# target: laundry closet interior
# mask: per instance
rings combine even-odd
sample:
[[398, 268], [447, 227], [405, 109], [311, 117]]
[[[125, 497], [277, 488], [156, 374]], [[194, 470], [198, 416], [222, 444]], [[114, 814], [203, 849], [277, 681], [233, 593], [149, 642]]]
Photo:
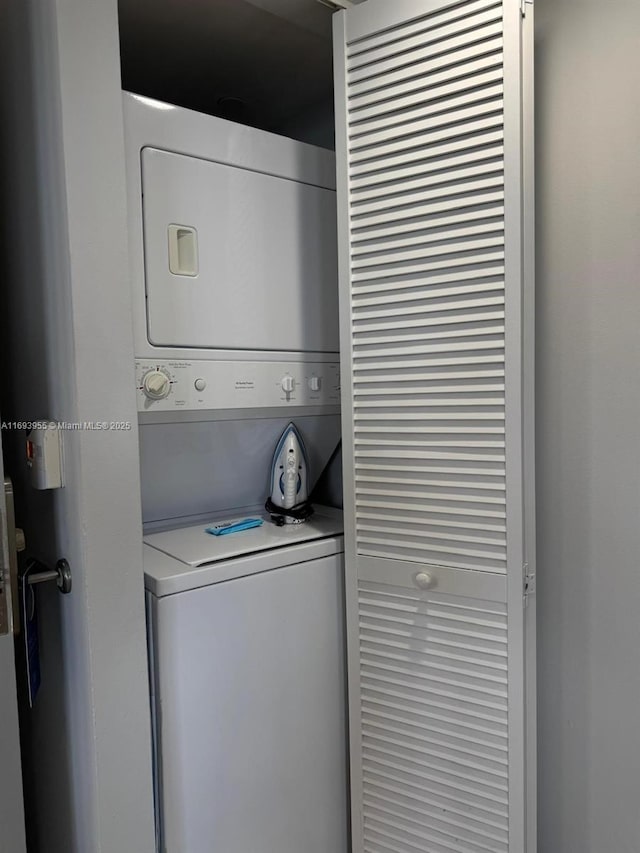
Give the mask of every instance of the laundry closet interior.
[[314, 0], [119, 0], [129, 242], [138, 416], [157, 845], [165, 853], [389, 853], [535, 851], [535, 691], [532, 403], [532, 8], [516, 0], [404, 0], [327, 4]]

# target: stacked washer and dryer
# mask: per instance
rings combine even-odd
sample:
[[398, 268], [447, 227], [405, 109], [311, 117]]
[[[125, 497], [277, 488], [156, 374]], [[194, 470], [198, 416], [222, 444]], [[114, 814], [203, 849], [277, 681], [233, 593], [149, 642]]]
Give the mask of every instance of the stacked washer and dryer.
[[[158, 434], [170, 429], [172, 447], [184, 443], [184, 459], [196, 459], [230, 502], [210, 507], [166, 503], [174, 517], [156, 517], [145, 528], [144, 555], [147, 604], [158, 849], [164, 853], [347, 853], [348, 841], [342, 519], [339, 510], [320, 507], [306, 523], [277, 526], [263, 513], [263, 525], [219, 537], [206, 531], [211, 524], [239, 520], [253, 497], [267, 497], [268, 467], [255, 464], [280, 419], [304, 422], [309, 436], [324, 436], [310, 452], [319, 469], [334, 450], [323, 423], [337, 424], [340, 395], [334, 154], [257, 130], [125, 93], [124, 100], [136, 355], [136, 383], [141, 430], [143, 503], [158, 502], [157, 491], [174, 491], [169, 480], [159, 480]], [[213, 441], [211, 459], [197, 448], [188, 430], [231, 423], [234, 435], [245, 429], [252, 448]]]

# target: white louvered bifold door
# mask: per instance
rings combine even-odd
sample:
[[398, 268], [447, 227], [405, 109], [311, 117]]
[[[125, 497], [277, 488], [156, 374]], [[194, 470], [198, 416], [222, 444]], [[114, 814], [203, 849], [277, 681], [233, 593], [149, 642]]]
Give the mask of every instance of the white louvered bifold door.
[[526, 91], [531, 79], [531, 7], [516, 0], [369, 0], [335, 16], [334, 32], [340, 265], [345, 514], [353, 852], [362, 853], [535, 853], [534, 733], [526, 711], [534, 707], [532, 602], [525, 608], [523, 577], [533, 572], [533, 528], [531, 298], [530, 116]]

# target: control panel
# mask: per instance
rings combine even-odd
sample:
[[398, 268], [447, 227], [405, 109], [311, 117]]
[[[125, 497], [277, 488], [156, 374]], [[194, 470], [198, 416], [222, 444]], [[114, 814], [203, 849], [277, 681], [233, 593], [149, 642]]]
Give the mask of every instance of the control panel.
[[243, 362], [160, 360], [141, 359], [136, 361], [136, 379], [138, 411], [145, 412], [292, 407], [335, 406], [340, 404], [340, 369], [338, 363]]

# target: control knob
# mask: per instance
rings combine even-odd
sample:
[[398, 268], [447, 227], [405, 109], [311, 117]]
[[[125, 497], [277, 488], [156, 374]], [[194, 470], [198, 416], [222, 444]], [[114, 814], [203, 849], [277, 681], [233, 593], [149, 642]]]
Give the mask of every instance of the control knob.
[[281, 384], [283, 391], [287, 394], [293, 393], [294, 387], [294, 381], [293, 377], [287, 375], [283, 377]]
[[145, 394], [149, 399], [156, 400], [160, 400], [165, 398], [169, 395], [171, 388], [171, 382], [169, 377], [163, 371], [157, 370], [151, 370], [143, 377], [142, 387]]

